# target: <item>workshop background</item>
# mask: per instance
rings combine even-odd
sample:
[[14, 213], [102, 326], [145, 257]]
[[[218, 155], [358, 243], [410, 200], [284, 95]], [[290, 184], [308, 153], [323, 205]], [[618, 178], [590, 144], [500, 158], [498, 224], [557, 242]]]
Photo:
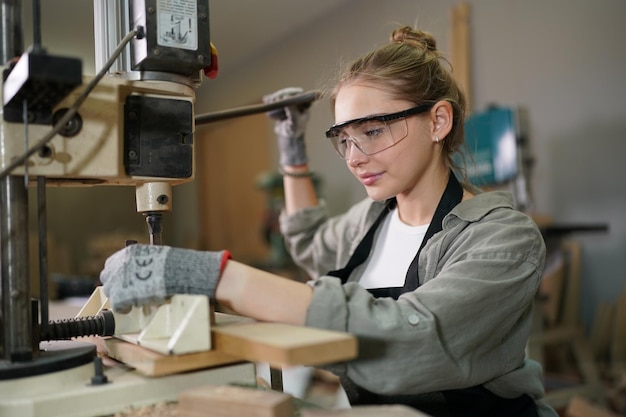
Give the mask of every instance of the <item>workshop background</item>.
[[[573, 236], [582, 244], [580, 314], [589, 327], [601, 302], [614, 302], [626, 284], [626, 82], [626, 24], [626, 3], [622, 0], [525, 0], [466, 0], [469, 7], [471, 110], [482, 111], [492, 104], [524, 108], [528, 110], [531, 153], [536, 160], [529, 180], [534, 214], [551, 217], [554, 222], [576, 224], [607, 224], [607, 232], [578, 233]], [[286, 86], [300, 86], [307, 90], [318, 89], [333, 77], [338, 66], [383, 43], [398, 24], [416, 25], [434, 34], [442, 51], [450, 51], [451, 11], [461, 0], [367, 0], [327, 0], [305, 1], [281, 0], [215, 0], [210, 3], [211, 39], [219, 53], [219, 77], [205, 81], [197, 90], [197, 115], [261, 102], [261, 96]], [[252, 263], [272, 256], [267, 240], [268, 215], [276, 191], [267, 189], [267, 178], [275, 171], [277, 158], [271, 123], [262, 115], [197, 127], [196, 180], [174, 188], [173, 211], [164, 217], [163, 243], [207, 249], [235, 248], [235, 255]], [[146, 223], [136, 211], [134, 188], [98, 187], [48, 190], [48, 225], [52, 245], [51, 270], [58, 275], [93, 276], [102, 266], [102, 258], [124, 244], [124, 239], [147, 239]], [[320, 189], [332, 214], [341, 212], [366, 195], [322, 134], [334, 121], [327, 102], [315, 102], [306, 135], [311, 166], [318, 173]], [[94, 74], [93, 2], [84, 0], [42, 1], [42, 41], [48, 52], [81, 57], [85, 74]], [[25, 46], [32, 44], [30, 5], [24, 1]]]

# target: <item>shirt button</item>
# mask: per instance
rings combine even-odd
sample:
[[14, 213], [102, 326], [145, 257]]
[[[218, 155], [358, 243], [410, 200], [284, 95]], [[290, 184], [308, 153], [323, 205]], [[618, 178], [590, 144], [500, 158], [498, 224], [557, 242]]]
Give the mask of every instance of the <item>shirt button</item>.
[[413, 325], [417, 325], [419, 323], [420, 319], [418, 315], [416, 314], [412, 314], [408, 316], [408, 320], [409, 324]]

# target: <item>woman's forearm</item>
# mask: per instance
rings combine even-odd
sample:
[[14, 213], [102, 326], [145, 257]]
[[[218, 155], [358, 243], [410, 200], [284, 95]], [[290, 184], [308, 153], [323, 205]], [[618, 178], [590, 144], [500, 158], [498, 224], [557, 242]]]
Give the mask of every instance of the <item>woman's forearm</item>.
[[318, 205], [318, 200], [313, 180], [311, 176], [300, 177], [290, 176], [289, 173], [297, 174], [308, 173], [309, 169], [308, 165], [302, 165], [298, 166], [289, 166], [283, 167], [285, 206], [285, 210], [287, 214], [292, 214], [297, 211], [306, 208]]
[[230, 260], [223, 271], [216, 292], [216, 296], [218, 303], [242, 315], [262, 321], [278, 322], [299, 325], [304, 325], [308, 306], [312, 297], [312, 290], [308, 285], [272, 274], [235, 261]]

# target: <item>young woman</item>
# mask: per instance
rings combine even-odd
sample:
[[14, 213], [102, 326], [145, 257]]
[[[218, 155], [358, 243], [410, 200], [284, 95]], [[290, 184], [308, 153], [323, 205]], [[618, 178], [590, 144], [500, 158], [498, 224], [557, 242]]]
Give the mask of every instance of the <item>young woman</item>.
[[[356, 60], [344, 73], [330, 95], [336, 123], [325, 133], [356, 179], [364, 186], [369, 196], [342, 215], [330, 219], [316, 196], [308, 166], [303, 136], [308, 113], [295, 107], [285, 109], [285, 117], [276, 117], [275, 124], [284, 179], [286, 205], [280, 225], [293, 259], [313, 277], [308, 285], [288, 280], [231, 260], [228, 252], [203, 252], [164, 246], [132, 245], [109, 257], [100, 278], [114, 308], [123, 312], [136, 304], [159, 303], [175, 293], [204, 293], [239, 313], [261, 320], [283, 322], [348, 332], [359, 338], [359, 359], [329, 368], [339, 376], [352, 404], [405, 404], [434, 416], [542, 416], [557, 416], [542, 400], [543, 391], [541, 367], [524, 355], [531, 322], [531, 309], [544, 266], [545, 246], [538, 228], [529, 217], [513, 208], [511, 195], [505, 192], [482, 193], [460, 184], [457, 175], [462, 175], [451, 156], [463, 143], [464, 97], [444, 64], [431, 35], [405, 26], [393, 32], [390, 43]], [[294, 92], [282, 90], [266, 98], [269, 102]]]

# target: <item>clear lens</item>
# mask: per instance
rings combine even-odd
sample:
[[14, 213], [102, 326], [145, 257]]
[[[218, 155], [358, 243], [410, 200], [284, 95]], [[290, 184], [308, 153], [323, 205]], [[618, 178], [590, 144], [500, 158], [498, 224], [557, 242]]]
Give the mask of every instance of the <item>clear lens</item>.
[[406, 137], [408, 132], [407, 122], [405, 118], [388, 121], [381, 121], [373, 119], [358, 123], [346, 126], [334, 136], [330, 138], [333, 145], [339, 155], [345, 159], [348, 147], [353, 145], [366, 155], [372, 155], [387, 149], [391, 147]]

